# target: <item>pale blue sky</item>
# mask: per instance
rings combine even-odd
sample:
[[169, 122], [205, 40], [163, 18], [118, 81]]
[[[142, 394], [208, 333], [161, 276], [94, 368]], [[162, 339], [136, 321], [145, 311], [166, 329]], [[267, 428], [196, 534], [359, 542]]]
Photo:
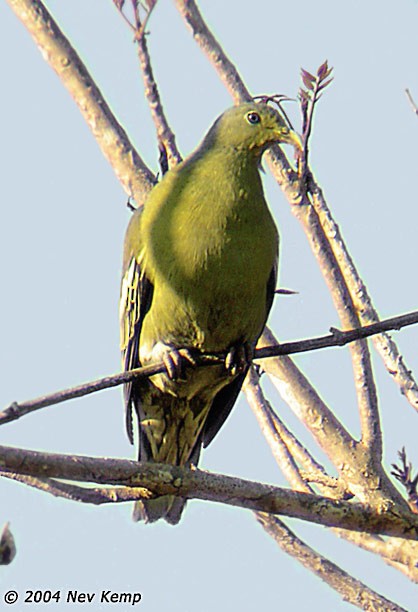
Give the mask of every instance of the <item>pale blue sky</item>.
[[[0, 274], [3, 288], [0, 323], [1, 407], [119, 370], [117, 306], [123, 235], [129, 217], [125, 195], [74, 104], [5, 2], [0, 5], [0, 52], [2, 72], [1, 207]], [[418, 309], [416, 271], [418, 214], [416, 189], [418, 120], [409, 107], [403, 90], [407, 85], [418, 99], [418, 3], [414, 0], [339, 3], [326, 0], [297, 2], [200, 0], [202, 11], [254, 94], [278, 92], [296, 96], [301, 65], [312, 72], [326, 57], [335, 69], [335, 80], [318, 107], [311, 149], [314, 170], [382, 317]], [[14, 563], [1, 569], [0, 590], [33, 588], [138, 591], [144, 596], [139, 608], [145, 612], [199, 612], [241, 610], [351, 610], [334, 592], [280, 550], [255, 521], [251, 512], [192, 500], [179, 526], [133, 524], [130, 505], [96, 508], [55, 499], [12, 482], [1, 481], [0, 524], [10, 520], [19, 550]], [[157, 150], [130, 33], [109, 1], [51, 1], [47, 4], [81, 55], [117, 115], [147, 162], [157, 171]], [[149, 24], [149, 43], [165, 106], [183, 154], [194, 148], [216, 116], [232, 103], [213, 70], [194, 43], [169, 0], [161, 0]], [[104, 456], [134, 457], [125, 435], [121, 391], [117, 389], [44, 410], [0, 429], [1, 443], [43, 450]], [[297, 296], [278, 299], [269, 322], [282, 340], [323, 334], [339, 322], [302, 231], [275, 183], [266, 177], [266, 190], [282, 236], [280, 284], [300, 291]], [[202, 454], [202, 468], [283, 485], [283, 479], [245, 401], [241, 400], [214, 443]], [[296, 521], [287, 522], [313, 546], [382, 594], [411, 610], [418, 610], [416, 587], [384, 563], [315, 527]], [[296, 359], [324, 398], [354, 433], [359, 431], [348, 350], [338, 349], [300, 356]], [[405, 444], [410, 458], [418, 467], [417, 416], [388, 377], [377, 355], [374, 360], [381, 404], [387, 465], [396, 460], [396, 451]], [[409, 366], [418, 374], [418, 327], [395, 334]], [[311, 441], [273, 389], [266, 387], [273, 404], [303, 440]], [[296, 106], [289, 106], [289, 112], [298, 125]]]

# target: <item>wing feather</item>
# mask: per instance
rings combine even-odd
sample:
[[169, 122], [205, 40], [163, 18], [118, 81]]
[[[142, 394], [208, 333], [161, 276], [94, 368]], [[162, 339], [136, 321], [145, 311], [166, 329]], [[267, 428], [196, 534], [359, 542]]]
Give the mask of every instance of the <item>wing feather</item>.
[[[143, 320], [151, 305], [153, 292], [153, 286], [147, 277], [142, 267], [143, 255], [143, 250], [136, 259], [134, 255], [128, 262], [125, 273], [122, 278], [120, 304], [120, 328], [122, 363], [123, 369], [126, 371], [140, 366], [139, 353], [139, 342]], [[133, 405], [132, 398], [132, 382], [124, 384], [124, 395], [126, 411], [126, 425], [128, 437], [132, 444], [134, 444], [132, 410]]]

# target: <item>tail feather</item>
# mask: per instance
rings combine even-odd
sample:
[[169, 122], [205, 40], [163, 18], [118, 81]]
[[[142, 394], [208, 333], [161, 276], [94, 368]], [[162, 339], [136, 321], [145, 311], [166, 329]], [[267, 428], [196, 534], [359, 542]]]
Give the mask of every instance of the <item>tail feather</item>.
[[134, 522], [143, 520], [146, 523], [151, 523], [163, 518], [169, 523], [173, 525], [177, 524], [180, 521], [183, 510], [186, 504], [187, 500], [183, 498], [168, 495], [149, 500], [136, 502], [134, 506], [133, 517]]
[[[149, 462], [164, 463], [189, 467], [192, 465], [197, 466], [202, 446], [203, 425], [208, 408], [203, 402], [192, 407], [190, 402], [183, 401], [158, 391], [157, 401], [149, 401], [151, 394], [142, 403], [136, 398], [135, 409], [138, 416], [139, 428], [139, 448], [138, 459], [142, 462]], [[180, 521], [187, 499], [171, 495], [164, 495], [153, 499], [142, 500], [135, 503], [132, 520], [150, 523], [163, 519], [174, 526]]]

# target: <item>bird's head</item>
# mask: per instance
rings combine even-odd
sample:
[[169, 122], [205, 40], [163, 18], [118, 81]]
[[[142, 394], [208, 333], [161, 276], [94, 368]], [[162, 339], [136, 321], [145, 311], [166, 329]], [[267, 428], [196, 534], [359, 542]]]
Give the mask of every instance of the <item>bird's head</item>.
[[299, 136], [287, 124], [285, 120], [279, 112], [264, 102], [249, 102], [229, 109], [218, 118], [206, 137], [211, 139], [216, 146], [232, 147], [239, 150], [253, 151], [259, 155], [269, 146], [274, 143], [285, 143], [293, 145], [298, 150], [302, 150], [302, 144]]

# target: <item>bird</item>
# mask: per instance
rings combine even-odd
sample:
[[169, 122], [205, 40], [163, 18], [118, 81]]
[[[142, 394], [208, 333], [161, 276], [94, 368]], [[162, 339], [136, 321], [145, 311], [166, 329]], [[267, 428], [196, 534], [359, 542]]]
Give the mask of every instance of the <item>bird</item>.
[[[225, 111], [214, 123], [198, 147], [182, 162], [167, 172], [151, 191], [143, 207], [133, 213], [125, 235], [120, 304], [120, 319], [122, 366], [125, 371], [155, 362], [163, 362], [167, 372], [131, 381], [124, 386], [127, 432], [130, 442], [134, 443], [134, 414], [138, 422], [138, 461], [193, 467], [197, 466], [201, 450], [211, 443], [233, 408], [249, 367], [257, 341], [263, 330], [273, 301], [277, 274], [279, 238], [276, 226], [265, 199], [260, 173], [262, 154], [274, 143], [287, 143], [300, 150], [300, 138], [278, 111], [267, 103], [254, 101], [235, 106]], [[151, 523], [161, 518], [173, 526], [179, 522], [187, 500], [172, 494], [135, 502], [134, 519]], [[196, 366], [197, 357], [206, 353], [226, 354], [223, 364]]]

